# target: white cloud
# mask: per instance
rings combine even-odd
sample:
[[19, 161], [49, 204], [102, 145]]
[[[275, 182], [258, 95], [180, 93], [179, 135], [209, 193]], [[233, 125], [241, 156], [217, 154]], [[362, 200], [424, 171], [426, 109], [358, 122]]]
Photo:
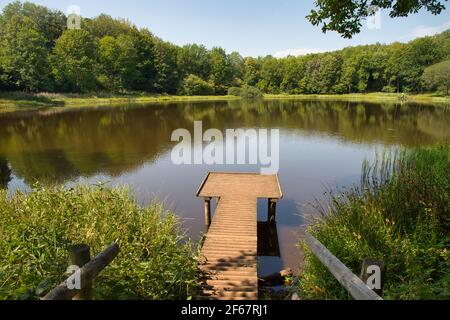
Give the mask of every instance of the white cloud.
[[327, 50], [322, 49], [306, 48], [299, 48], [295, 49], [289, 49], [277, 52], [274, 55], [274, 57], [279, 58], [283, 58], [289, 56], [297, 56], [304, 55], [312, 53], [319, 53], [327, 51]]
[[420, 37], [431, 36], [445, 31], [450, 28], [450, 21], [449, 21], [439, 26], [420, 26], [414, 29], [413, 30], [412, 32], [415, 37]]

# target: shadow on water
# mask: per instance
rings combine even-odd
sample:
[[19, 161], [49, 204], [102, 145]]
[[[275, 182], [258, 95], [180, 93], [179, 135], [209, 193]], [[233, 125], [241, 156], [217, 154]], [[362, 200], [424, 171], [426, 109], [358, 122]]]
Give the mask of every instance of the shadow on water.
[[7, 188], [9, 183], [12, 179], [12, 172], [6, 159], [0, 156], [0, 189], [5, 189]]

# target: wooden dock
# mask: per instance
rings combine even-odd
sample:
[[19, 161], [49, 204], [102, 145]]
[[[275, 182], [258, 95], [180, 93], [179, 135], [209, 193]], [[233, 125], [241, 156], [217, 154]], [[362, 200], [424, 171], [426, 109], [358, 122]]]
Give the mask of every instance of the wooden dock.
[[[202, 284], [203, 298], [214, 300], [258, 300], [257, 247], [257, 200], [261, 198], [268, 198], [268, 220], [275, 223], [276, 203], [282, 196], [279, 181], [277, 175], [266, 175], [242, 173], [210, 173], [200, 187], [197, 196], [205, 198], [205, 220], [207, 231], [202, 250], [202, 260], [199, 267], [204, 274], [204, 279]], [[212, 220], [211, 218], [211, 198], [217, 198], [217, 206]]]

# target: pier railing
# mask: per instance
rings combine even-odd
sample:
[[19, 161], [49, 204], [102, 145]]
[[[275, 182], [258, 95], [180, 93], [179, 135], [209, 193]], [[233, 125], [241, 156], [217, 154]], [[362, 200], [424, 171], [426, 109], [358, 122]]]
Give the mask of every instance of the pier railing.
[[349, 293], [355, 300], [383, 300], [380, 296], [358, 277], [313, 236], [306, 232], [305, 242], [312, 252], [317, 258], [333, 275], [337, 280]]
[[69, 268], [73, 267], [75, 272], [63, 282], [47, 294], [42, 300], [92, 300], [92, 284], [94, 280], [99, 274], [105, 268], [115, 259], [119, 252], [119, 247], [117, 244], [113, 243], [93, 259], [90, 259], [90, 247], [83, 244], [72, 246], [69, 251], [70, 264]]

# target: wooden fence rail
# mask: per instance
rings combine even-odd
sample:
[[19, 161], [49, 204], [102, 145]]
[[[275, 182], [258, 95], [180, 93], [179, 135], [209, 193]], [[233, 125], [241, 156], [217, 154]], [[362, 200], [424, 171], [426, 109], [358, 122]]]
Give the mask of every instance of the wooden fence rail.
[[305, 242], [313, 253], [319, 260], [333, 275], [339, 282], [350, 294], [355, 300], [384, 300], [372, 290], [357, 276], [315, 238], [308, 233], [306, 233]]
[[119, 247], [117, 244], [113, 243], [96, 257], [90, 261], [89, 247], [85, 245], [78, 245], [71, 248], [70, 253], [70, 259], [72, 264], [81, 267], [78, 272], [81, 286], [79, 289], [75, 288], [69, 288], [68, 284], [72, 277], [70, 277], [55, 288], [46, 295], [42, 300], [71, 300], [75, 298], [82, 299], [91, 299], [91, 288], [93, 280], [97, 277], [99, 273], [115, 259], [119, 252]]

